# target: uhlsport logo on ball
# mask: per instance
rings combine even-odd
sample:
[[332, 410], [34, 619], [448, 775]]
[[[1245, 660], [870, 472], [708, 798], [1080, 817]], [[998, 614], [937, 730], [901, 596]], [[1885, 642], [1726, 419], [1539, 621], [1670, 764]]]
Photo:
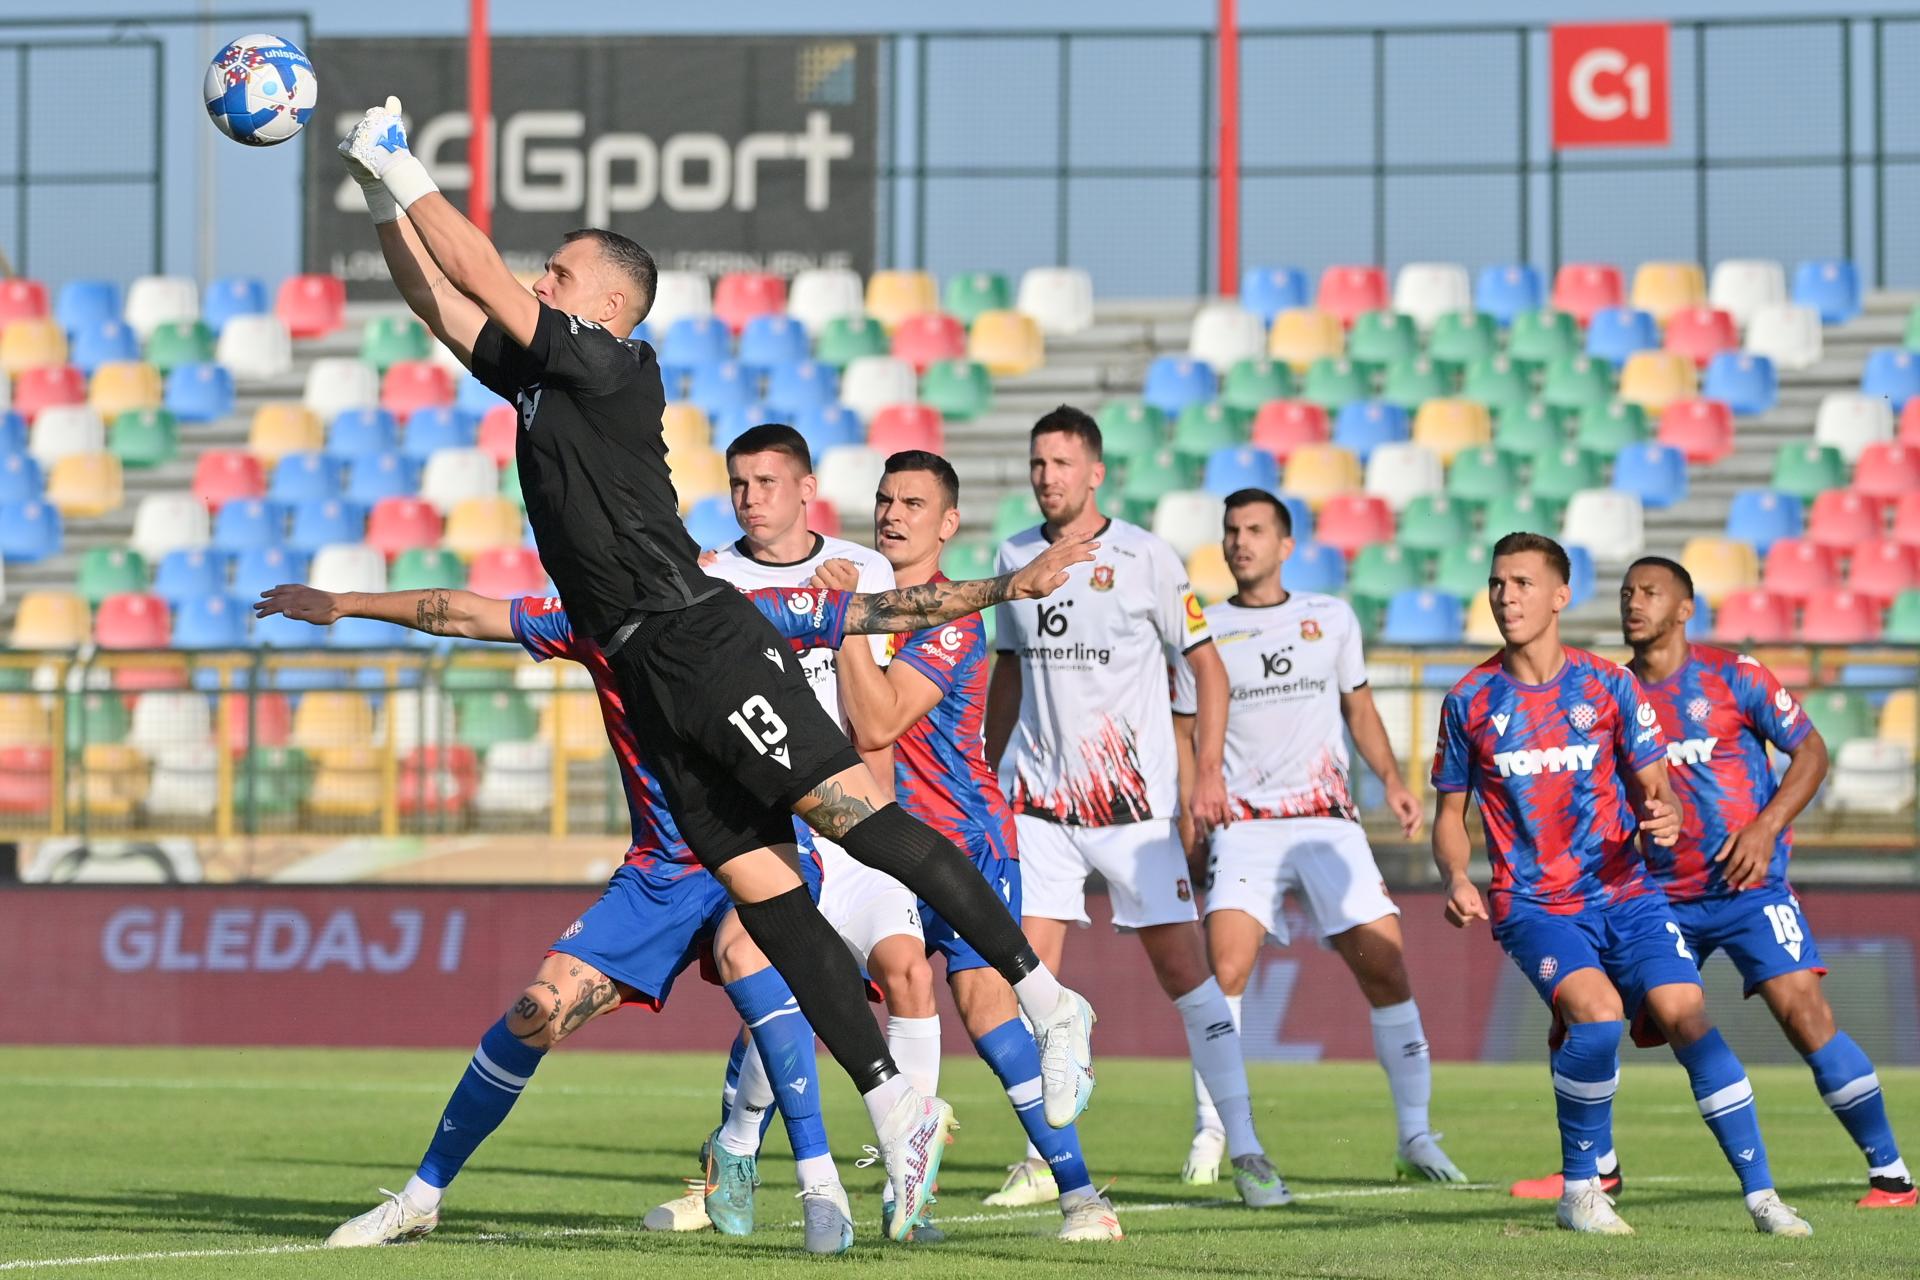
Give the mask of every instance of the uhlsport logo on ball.
[[272, 146], [296, 136], [311, 116], [317, 102], [317, 78], [307, 55], [289, 41], [269, 34], [251, 34], [228, 43], [212, 59], [203, 81], [203, 97], [214, 124], [229, 137], [248, 146]]

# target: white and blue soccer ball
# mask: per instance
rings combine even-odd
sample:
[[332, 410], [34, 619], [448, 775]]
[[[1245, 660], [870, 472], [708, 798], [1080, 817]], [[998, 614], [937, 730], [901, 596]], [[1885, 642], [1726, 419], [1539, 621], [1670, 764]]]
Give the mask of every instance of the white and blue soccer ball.
[[214, 124], [231, 139], [249, 146], [273, 146], [294, 137], [309, 120], [317, 104], [317, 78], [311, 63], [302, 50], [283, 38], [266, 34], [249, 34], [228, 43], [214, 56], [203, 81], [203, 97]]

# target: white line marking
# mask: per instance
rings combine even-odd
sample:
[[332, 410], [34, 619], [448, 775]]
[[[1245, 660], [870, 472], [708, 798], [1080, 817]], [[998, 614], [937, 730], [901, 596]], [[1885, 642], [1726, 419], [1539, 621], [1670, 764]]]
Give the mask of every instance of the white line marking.
[[[282, 1080], [227, 1080], [124, 1077], [27, 1077], [0, 1077], [0, 1087], [11, 1086], [84, 1089], [278, 1093], [283, 1092], [446, 1095], [453, 1086], [445, 1083], [417, 1082]], [[633, 1098], [633, 1089], [560, 1084], [543, 1081], [540, 1093], [570, 1096]], [[649, 1089], [650, 1095], [705, 1099], [717, 1096], [717, 1091], [710, 1089]]]

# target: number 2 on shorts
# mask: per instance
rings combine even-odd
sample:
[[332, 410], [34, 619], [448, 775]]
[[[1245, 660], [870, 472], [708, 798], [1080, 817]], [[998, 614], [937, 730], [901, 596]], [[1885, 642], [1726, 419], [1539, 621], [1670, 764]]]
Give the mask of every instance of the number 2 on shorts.
[[1695, 960], [1694, 956], [1687, 948], [1683, 934], [1678, 923], [1670, 920], [1665, 923], [1665, 928], [1674, 935], [1677, 954], [1681, 957], [1690, 960]]

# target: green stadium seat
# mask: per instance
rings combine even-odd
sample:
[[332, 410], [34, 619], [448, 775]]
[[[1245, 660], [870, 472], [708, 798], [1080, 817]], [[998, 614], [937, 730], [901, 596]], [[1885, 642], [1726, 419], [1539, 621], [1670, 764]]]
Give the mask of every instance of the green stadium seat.
[[1366, 373], [1347, 359], [1327, 356], [1316, 359], [1310, 368], [1300, 394], [1305, 400], [1318, 404], [1332, 412], [1349, 402], [1367, 398], [1370, 392], [1370, 381]]
[[1363, 313], [1355, 318], [1347, 342], [1347, 358], [1370, 374], [1378, 372], [1390, 365], [1413, 358], [1419, 351], [1418, 331], [1412, 317], [1390, 311], [1378, 310]]
[[1483, 358], [1469, 365], [1463, 377], [1461, 396], [1486, 405], [1491, 412], [1497, 412], [1507, 405], [1529, 403], [1533, 395], [1530, 378], [1524, 370], [1507, 356], [1496, 355]]
[[953, 538], [943, 550], [940, 559], [941, 570], [951, 579], [963, 580], [993, 576], [997, 553], [997, 543], [988, 538]]
[[120, 743], [125, 739], [131, 726], [131, 715], [123, 694], [109, 691], [97, 691], [68, 697], [66, 705], [66, 732], [68, 751], [78, 751], [88, 745]]
[[996, 543], [1026, 529], [1041, 523], [1043, 517], [1030, 489], [1022, 488], [1003, 494], [998, 504], [992, 527], [992, 536]]
[[1518, 531], [1540, 533], [1558, 539], [1560, 535], [1565, 506], [1563, 501], [1527, 492], [1515, 492], [1494, 500], [1487, 505], [1482, 522], [1482, 540], [1491, 545], [1506, 533]]
[[1806, 442], [1780, 444], [1776, 451], [1770, 487], [1778, 492], [1792, 494], [1810, 505], [1811, 500], [1827, 490], [1846, 488], [1849, 482], [1849, 471], [1843, 455], [1835, 447]]
[[257, 817], [280, 817], [294, 813], [305, 800], [311, 786], [311, 772], [306, 754], [297, 748], [260, 746], [248, 751], [234, 778], [234, 800], [236, 815], [244, 827], [249, 810]]
[[1493, 316], [1479, 312], [1451, 312], [1439, 317], [1428, 340], [1427, 353], [1429, 359], [1449, 373], [1459, 376], [1469, 365], [1498, 353], [1498, 325]]
[[1152, 452], [1166, 442], [1166, 417], [1160, 409], [1137, 398], [1122, 398], [1107, 401], [1100, 410], [1096, 419], [1102, 434], [1104, 451], [1109, 458], [1129, 458]]
[[122, 547], [93, 547], [84, 552], [76, 579], [76, 592], [91, 605], [98, 605], [106, 596], [125, 593], [142, 594], [147, 592], [150, 580], [148, 564], [138, 551]]
[[1540, 398], [1549, 405], [1578, 411], [1611, 403], [1614, 391], [1614, 374], [1610, 362], [1581, 355], [1574, 355], [1556, 360], [1548, 366], [1542, 380]]
[[815, 348], [815, 358], [823, 364], [842, 369], [860, 356], [891, 354], [891, 344], [885, 328], [878, 319], [864, 315], [854, 316], [838, 316], [829, 321], [818, 337]]
[[161, 465], [172, 460], [178, 453], [178, 431], [175, 416], [163, 409], [125, 410], [114, 418], [109, 435], [109, 448], [126, 468], [148, 468]]
[[525, 504], [517, 461], [510, 458], [500, 469], [499, 495], [511, 501], [524, 511]]
[[[1501, 446], [1464, 450], [1456, 455], [1447, 472], [1446, 491], [1456, 504], [1469, 504], [1477, 510], [1500, 496], [1519, 490], [1520, 468], [1514, 456]], [[1533, 453], [1526, 456], [1531, 461]]]
[[413, 548], [401, 552], [394, 560], [388, 575], [388, 588], [394, 590], [462, 589], [466, 586], [466, 572], [462, 561], [454, 552], [441, 548]]
[[1641, 405], [1615, 400], [1602, 405], [1590, 405], [1579, 412], [1576, 444], [1584, 450], [1608, 457], [1616, 455], [1620, 449], [1645, 442], [1651, 433], [1645, 410]]
[[1416, 356], [1397, 361], [1387, 368], [1380, 399], [1401, 406], [1411, 412], [1427, 401], [1447, 397], [1452, 390], [1452, 378], [1427, 357]]
[[1573, 445], [1560, 450], [1538, 455], [1533, 462], [1528, 490], [1537, 496], [1564, 503], [1580, 490], [1602, 487], [1606, 484], [1603, 458]]
[[1537, 454], [1566, 446], [1568, 442], [1564, 426], [1563, 412], [1539, 401], [1532, 401], [1524, 404], [1512, 403], [1502, 406], [1496, 416], [1494, 444], [1501, 452], [1514, 458], [1529, 461]]
[[457, 742], [481, 752], [501, 742], [529, 740], [537, 735], [538, 717], [527, 697], [516, 689], [496, 687], [490, 690], [474, 689], [461, 690], [453, 696]]
[[1255, 414], [1267, 401], [1290, 398], [1295, 392], [1295, 381], [1289, 365], [1262, 357], [1239, 360], [1230, 368], [1220, 391], [1220, 401], [1231, 407]]
[[425, 325], [410, 315], [382, 314], [369, 318], [362, 331], [360, 359], [383, 373], [395, 363], [430, 359], [432, 350], [431, 338]]
[[1170, 448], [1163, 448], [1153, 453], [1140, 457], [1130, 466], [1121, 492], [1127, 503], [1155, 502], [1167, 493], [1198, 487], [1201, 476], [1200, 460]]
[[1398, 544], [1423, 554], [1428, 559], [1448, 546], [1472, 538], [1474, 506], [1443, 495], [1427, 494], [1414, 498], [1401, 513], [1397, 535]]
[[[1803, 708], [1834, 752], [1847, 741], [1876, 738], [1878, 731], [1876, 711], [1865, 694], [1857, 690], [1834, 688], [1806, 692], [1801, 699]], [[1891, 621], [1884, 638], [1894, 640]], [[1909, 591], [1902, 595], [1920, 597], [1920, 592]], [[1916, 621], [1920, 621], [1920, 612], [1916, 612]], [[1895, 611], [1900, 607], [1896, 600]]]
[[977, 362], [961, 359], [937, 361], [929, 365], [922, 379], [919, 395], [920, 402], [936, 408], [947, 421], [963, 421], [976, 418], [990, 407], [993, 396], [992, 378], [985, 366]]
[[1582, 341], [1578, 323], [1574, 316], [1565, 312], [1543, 310], [1520, 314], [1514, 318], [1509, 333], [1507, 354], [1517, 365], [1529, 371], [1536, 371], [1558, 360], [1578, 354]]
[[1491, 544], [1483, 541], [1465, 540], [1444, 548], [1439, 555], [1435, 570], [1434, 588], [1465, 600], [1478, 595], [1486, 590], [1491, 560]]
[[1173, 433], [1173, 448], [1183, 457], [1202, 461], [1216, 449], [1236, 447], [1247, 442], [1250, 420], [1249, 412], [1214, 402], [1190, 405], [1179, 414]]
[[1003, 274], [986, 272], [965, 272], [949, 278], [943, 291], [942, 310], [968, 326], [982, 313], [995, 310], [1011, 310], [1014, 305], [1014, 294], [1008, 278]]
[[1917, 304], [1909, 314], [1905, 328], [1903, 345], [1909, 350], [1920, 350], [1920, 304]]
[[1380, 607], [1400, 591], [1418, 588], [1424, 584], [1424, 566], [1421, 555], [1401, 543], [1379, 543], [1361, 547], [1351, 564], [1346, 591], [1356, 606], [1361, 601]]
[[148, 340], [145, 359], [165, 374], [182, 365], [211, 362], [215, 357], [215, 336], [206, 325], [198, 321], [171, 321], [157, 327]]

